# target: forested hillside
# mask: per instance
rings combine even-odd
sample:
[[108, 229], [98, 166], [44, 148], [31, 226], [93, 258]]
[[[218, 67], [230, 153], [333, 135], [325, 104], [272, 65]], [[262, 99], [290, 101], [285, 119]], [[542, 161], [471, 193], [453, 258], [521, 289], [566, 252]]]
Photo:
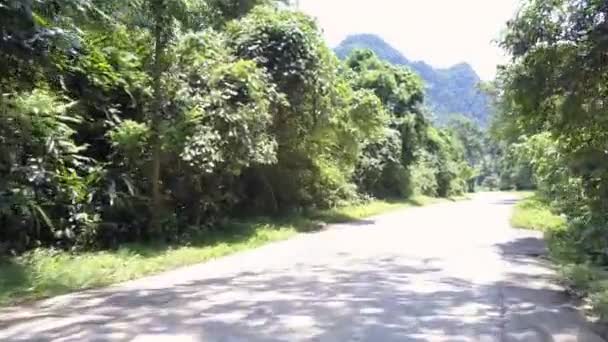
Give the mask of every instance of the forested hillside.
[[436, 69], [422, 61], [414, 62], [409, 60], [400, 52], [376, 35], [368, 34], [360, 34], [347, 37], [339, 46], [334, 49], [339, 58], [344, 58], [357, 49], [369, 49], [376, 53], [381, 59], [393, 64], [407, 66], [417, 73], [425, 81], [426, 87], [427, 104], [435, 114], [437, 121], [443, 123], [447, 122], [451, 114], [459, 113], [465, 115], [484, 127], [489, 123], [491, 112], [489, 98], [479, 88], [480, 79], [476, 72], [465, 62], [446, 69]]
[[[232, 1], [162, 0], [67, 0], [59, 2], [0, 0], [0, 252], [18, 253], [38, 247], [94, 249], [114, 247], [126, 242], [158, 240], [187, 242], [190, 237], [219, 229], [225, 217], [256, 215], [276, 216], [364, 201], [370, 198], [407, 197], [414, 193], [438, 196], [461, 194], [475, 175], [464, 140], [454, 130], [434, 127], [423, 113], [425, 82], [409, 69], [382, 61], [370, 52], [358, 52], [340, 61], [326, 45], [313, 19], [265, 0]], [[457, 67], [458, 81], [467, 84], [474, 80], [468, 67]]]

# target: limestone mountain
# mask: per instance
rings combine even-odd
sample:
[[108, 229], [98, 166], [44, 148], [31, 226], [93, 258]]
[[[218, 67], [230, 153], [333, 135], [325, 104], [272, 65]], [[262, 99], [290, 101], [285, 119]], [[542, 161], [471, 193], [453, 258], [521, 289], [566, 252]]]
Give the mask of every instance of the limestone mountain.
[[482, 126], [486, 126], [490, 118], [490, 101], [487, 95], [479, 90], [480, 77], [468, 63], [461, 63], [448, 68], [435, 68], [422, 61], [411, 61], [395, 48], [376, 35], [370, 34], [358, 34], [349, 36], [337, 46], [334, 50], [339, 57], [343, 59], [356, 49], [370, 49], [382, 59], [393, 64], [408, 66], [424, 80], [427, 87], [427, 105], [434, 111], [437, 122], [445, 122], [451, 114], [459, 113], [474, 120]]

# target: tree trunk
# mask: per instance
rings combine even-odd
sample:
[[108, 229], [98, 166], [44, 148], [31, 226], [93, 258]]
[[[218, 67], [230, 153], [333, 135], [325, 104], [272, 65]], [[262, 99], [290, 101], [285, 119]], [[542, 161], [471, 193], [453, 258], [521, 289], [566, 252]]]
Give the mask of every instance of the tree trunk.
[[151, 191], [152, 201], [150, 207], [150, 217], [149, 234], [156, 235], [161, 232], [162, 206], [161, 171], [162, 167], [161, 162], [161, 145], [160, 128], [162, 120], [162, 92], [161, 88], [162, 74], [162, 62], [164, 50], [164, 46], [162, 34], [163, 33], [161, 4], [157, 8], [155, 28], [154, 32], [155, 42], [154, 64], [153, 71], [153, 101], [151, 111], [152, 151], [151, 174]]

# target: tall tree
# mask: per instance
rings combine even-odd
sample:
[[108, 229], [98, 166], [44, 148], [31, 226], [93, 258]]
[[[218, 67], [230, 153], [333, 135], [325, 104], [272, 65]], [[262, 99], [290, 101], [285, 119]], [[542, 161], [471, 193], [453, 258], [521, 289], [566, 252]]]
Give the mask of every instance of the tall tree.
[[362, 156], [358, 176], [359, 185], [365, 190], [379, 196], [406, 196], [411, 190], [410, 178], [408, 168], [414, 163], [417, 156], [417, 151], [422, 148], [428, 122], [422, 110], [422, 105], [424, 97], [424, 89], [421, 79], [407, 68], [394, 66], [382, 61], [370, 50], [356, 50], [346, 59], [345, 64], [350, 70], [351, 85], [356, 89], [365, 89], [373, 92], [379, 99], [390, 115], [391, 121], [385, 132], [385, 139], [368, 145]]
[[[592, 0], [531, 0], [526, 2], [515, 18], [509, 24], [501, 44], [512, 56], [512, 62], [498, 75], [501, 92], [502, 121], [507, 128], [502, 131], [507, 134], [518, 133], [522, 135], [521, 142], [531, 159], [542, 188], [549, 189], [553, 198], [559, 198], [567, 214], [584, 223], [588, 229], [580, 229], [575, 234], [580, 243], [591, 251], [603, 250], [606, 243], [599, 243], [605, 234], [605, 230], [592, 228], [604, 226], [608, 219], [608, 123], [608, 107], [605, 100], [608, 96], [608, 66], [606, 55], [608, 48], [608, 2]], [[608, 260], [604, 252], [600, 252], [604, 261]], [[544, 150], [545, 156], [537, 153]]]
[[162, 168], [161, 153], [162, 144], [161, 133], [161, 126], [163, 118], [163, 101], [162, 79], [164, 71], [167, 67], [164, 63], [166, 47], [173, 32], [173, 26], [174, 14], [169, 12], [169, 0], [148, 0], [151, 13], [153, 14], [154, 62], [152, 73], [153, 101], [150, 114], [151, 127], [152, 159], [151, 176], [152, 204], [150, 207], [150, 228], [152, 232], [160, 232], [161, 228], [161, 219], [163, 214], [162, 195], [161, 172]]

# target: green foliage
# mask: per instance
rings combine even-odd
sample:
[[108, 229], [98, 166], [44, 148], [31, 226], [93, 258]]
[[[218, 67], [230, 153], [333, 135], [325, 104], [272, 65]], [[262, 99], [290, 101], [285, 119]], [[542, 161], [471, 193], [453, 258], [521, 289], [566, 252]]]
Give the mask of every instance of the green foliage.
[[180, 103], [184, 111], [176, 115], [176, 125], [167, 128], [167, 134], [179, 140], [177, 148], [182, 160], [201, 172], [211, 173], [220, 168], [234, 174], [239, 174], [242, 169], [252, 164], [267, 164], [275, 161], [276, 142], [268, 133], [267, 129], [271, 123], [270, 102], [277, 94], [265, 75], [252, 61], [232, 60], [230, 56], [225, 56], [223, 61], [219, 56], [225, 48], [220, 45], [212, 58], [207, 57], [203, 52], [210, 54], [208, 42], [213, 37], [202, 35], [186, 35], [173, 53], [181, 57], [174, 74], [181, 73], [174, 96], [175, 100]]
[[403, 172], [403, 168], [399, 169], [400, 163], [399, 158], [401, 154], [401, 141], [399, 132], [393, 129], [387, 128], [383, 136], [372, 142], [366, 142], [364, 149], [360, 155], [355, 173], [355, 179], [360, 189], [365, 192], [379, 196], [399, 196], [407, 193], [408, 181], [406, 180], [401, 184], [387, 184], [383, 178], [387, 176], [391, 169]]
[[438, 196], [438, 185], [436, 175], [436, 160], [433, 155], [426, 151], [422, 151], [418, 157], [418, 159], [411, 169], [411, 174], [414, 193], [430, 196]]
[[518, 203], [517, 204], [511, 218], [511, 224], [513, 227], [537, 230], [548, 232], [558, 232], [564, 230], [566, 226], [566, 221], [563, 217], [554, 213], [549, 203], [540, 197], [539, 196], [526, 198]]
[[469, 179], [471, 172], [470, 167], [464, 160], [464, 148], [461, 142], [449, 131], [438, 130], [429, 126], [428, 133], [427, 144], [429, 152], [432, 153], [434, 161], [435, 177], [437, 184], [437, 194], [441, 197], [449, 197], [455, 195], [462, 195], [466, 190], [466, 183]]
[[49, 91], [41, 88], [31, 92], [11, 95], [3, 97], [3, 113], [0, 125], [0, 135], [2, 142], [0, 150], [2, 179], [0, 183], [0, 189], [3, 199], [0, 209], [0, 218], [3, 228], [0, 234], [2, 240], [14, 242], [18, 246], [34, 246], [49, 238], [74, 240], [75, 230], [82, 228], [81, 224], [86, 215], [86, 207], [89, 201], [81, 190], [87, 180], [79, 175], [79, 171], [90, 168], [88, 160], [79, 153], [84, 149], [73, 140], [75, 132], [71, 125], [79, 124], [80, 119], [76, 114], [68, 115], [73, 105], [62, 100]]
[[276, 165], [252, 170], [246, 174], [249, 183], [245, 187], [245, 192], [256, 195], [250, 201], [258, 203], [266, 202], [266, 207], [257, 210], [274, 211], [313, 205], [331, 206], [346, 198], [356, 196], [350, 178], [360, 149], [359, 142], [380, 134], [381, 128], [387, 119], [379, 101], [369, 93], [354, 93], [352, 88], [338, 74], [338, 61], [325, 45], [314, 22], [302, 14], [268, 8], [258, 8], [246, 17], [229, 25], [227, 33], [238, 56], [254, 61], [269, 74], [278, 91], [284, 96], [284, 101], [275, 101], [272, 107], [273, 117], [272, 133], [276, 138], [278, 145], [278, 160]]
[[[583, 1], [574, 6], [573, 2], [564, 0], [548, 4], [538, 1], [529, 1], [510, 24], [501, 44], [514, 55], [512, 64], [502, 72], [498, 82], [502, 90], [501, 104], [503, 112], [501, 122], [503, 138], [518, 141], [516, 155], [529, 159], [540, 188], [548, 196], [555, 199], [559, 208], [563, 209], [574, 225], [585, 226], [589, 229], [572, 230], [593, 257], [604, 260], [601, 244], [597, 238], [601, 235], [598, 230], [608, 219], [606, 215], [608, 202], [608, 170], [605, 165], [608, 159], [603, 151], [606, 144], [605, 108], [597, 102], [606, 96], [605, 77], [608, 73], [605, 63], [599, 62], [598, 53], [603, 45], [597, 19], [603, 12], [602, 3], [594, 1]], [[518, 140], [509, 137], [517, 134], [526, 135]]]
[[472, 177], [461, 141], [466, 136], [433, 129], [423, 109], [425, 87], [420, 78], [406, 68], [387, 64], [368, 52], [356, 52], [343, 64], [328, 47], [313, 19], [268, 0], [205, 1], [193, 0], [150, 0], [134, 1], [68, 0], [59, 2], [2, 0], [0, 8], [0, 253], [18, 253], [40, 246], [80, 250], [117, 248], [123, 244], [147, 240], [186, 241], [203, 233], [211, 235], [218, 223], [230, 216], [270, 214], [277, 215], [320, 209], [361, 201], [373, 196], [407, 198], [415, 191], [423, 194], [449, 196], [463, 192], [465, 181]]
[[421, 147], [421, 134], [420, 129], [424, 129], [426, 121], [422, 115], [420, 108], [423, 98], [421, 81], [413, 74], [409, 70], [396, 67], [381, 61], [370, 51], [364, 50], [355, 51], [345, 62], [348, 68], [346, 74], [354, 88], [372, 92], [388, 111], [388, 119], [384, 126], [384, 130], [373, 140], [368, 140], [359, 158], [355, 179], [361, 190], [372, 195], [384, 197], [409, 196], [412, 191], [410, 182], [409, 167], [415, 159], [415, 151]]
[[553, 135], [558, 147], [557, 152], [570, 167], [573, 176], [581, 176], [586, 193], [586, 200], [591, 207], [592, 214], [602, 216], [608, 208], [604, 197], [606, 193], [606, 157], [604, 151], [606, 143], [606, 108], [597, 101], [606, 96], [606, 77], [608, 69], [599, 56], [605, 44], [602, 35], [601, 19], [605, 5], [597, 1], [559, 1], [549, 4], [532, 0], [511, 23], [502, 43], [504, 47], [512, 53], [514, 58], [512, 65], [501, 74], [500, 83], [504, 91], [505, 116], [515, 125], [531, 135], [545, 131]]
[[506, 147], [502, 147], [500, 156], [497, 158], [495, 166], [499, 175], [499, 181], [498, 185], [501, 190], [531, 190], [537, 188], [537, 176], [534, 172], [532, 156], [523, 151], [529, 143], [525, 139]]
[[131, 120], [125, 120], [109, 131], [108, 136], [115, 149], [132, 159], [136, 159], [145, 153], [148, 145], [150, 134], [150, 129], [143, 123], [136, 122]]
[[[209, 0], [205, 1], [195, 1], [192, 3], [201, 6], [201, 12], [203, 16], [204, 20], [200, 25], [210, 25], [215, 28], [223, 28], [226, 24], [232, 20], [242, 18], [257, 6], [268, 6], [273, 5], [273, 0]], [[288, 1], [279, 1], [283, 3]], [[197, 29], [201, 29], [201, 27], [196, 27]]]
[[470, 165], [475, 166], [480, 165], [484, 152], [484, 133], [476, 123], [469, 119], [461, 115], [455, 115], [450, 118], [448, 122], [448, 127], [462, 144], [464, 149], [465, 158]]
[[473, 179], [475, 174], [474, 169], [481, 153], [481, 143], [473, 139], [481, 139], [482, 133], [473, 122], [466, 121], [450, 130], [437, 130], [431, 126], [421, 108], [423, 100], [423, 88], [420, 79], [407, 69], [390, 65], [380, 60], [370, 50], [355, 50], [345, 61], [354, 87], [371, 90], [389, 110], [391, 120], [385, 130], [385, 134], [376, 141], [369, 141], [360, 158], [355, 179], [362, 190], [376, 196], [408, 196], [413, 193], [446, 197], [460, 194], [468, 190], [467, 183]]
[[336, 54], [342, 59], [346, 59], [353, 51], [365, 49], [371, 50], [382, 60], [395, 65], [409, 67], [424, 80], [426, 85], [426, 104], [432, 109], [439, 123], [446, 123], [452, 113], [462, 113], [472, 120], [478, 125], [485, 126], [489, 123], [491, 111], [489, 98], [479, 87], [480, 79], [473, 69], [466, 63], [456, 65], [447, 69], [436, 69], [423, 62], [414, 62], [407, 59], [403, 54], [375, 35], [369, 34], [360, 34], [347, 37], [335, 50]]

